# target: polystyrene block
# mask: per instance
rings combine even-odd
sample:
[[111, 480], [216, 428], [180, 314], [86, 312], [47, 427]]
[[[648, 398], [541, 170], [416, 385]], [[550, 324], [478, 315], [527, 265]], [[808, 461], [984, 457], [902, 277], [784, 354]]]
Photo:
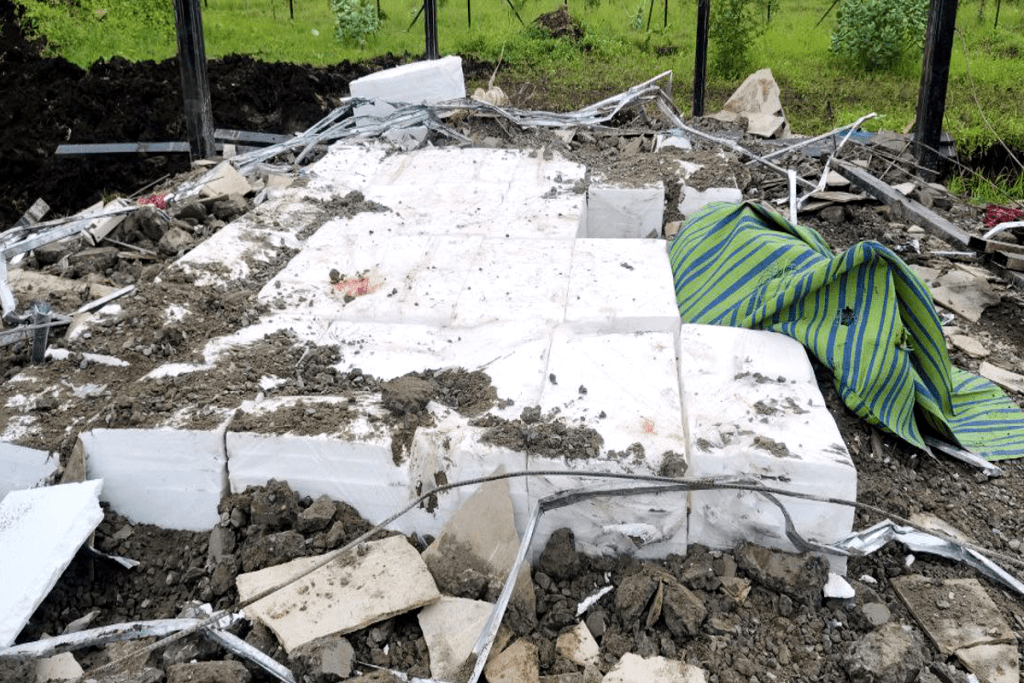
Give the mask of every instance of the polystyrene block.
[[349, 89], [352, 97], [374, 100], [374, 102], [355, 107], [355, 115], [358, 124], [365, 124], [386, 116], [394, 110], [393, 103], [430, 103], [462, 98], [466, 96], [461, 60], [459, 56], [449, 56], [440, 59], [415, 62], [374, 73], [350, 82]]
[[[680, 335], [680, 373], [689, 443], [690, 477], [742, 476], [783, 490], [856, 501], [857, 474], [839, 430], [826, 407], [816, 383], [804, 348], [795, 340], [776, 333], [718, 326], [682, 325]], [[783, 513], [763, 495], [749, 492], [710, 489], [691, 493], [690, 540], [716, 548], [730, 548], [745, 540], [785, 550], [795, 550], [785, 534]], [[853, 507], [780, 496], [798, 532], [807, 539], [829, 543], [847, 536], [853, 527]], [[845, 562], [829, 557], [836, 571], [845, 571]]]
[[511, 239], [492, 238], [484, 240], [466, 279], [459, 297], [453, 322], [457, 326], [471, 326], [498, 321], [545, 321], [560, 322], [564, 317], [573, 245], [572, 241]]
[[496, 390], [498, 399], [513, 402], [505, 408], [496, 407], [492, 412], [511, 417], [519, 415], [523, 406], [537, 405], [545, 379], [551, 328], [546, 324], [535, 322], [494, 323], [464, 328], [417, 325], [337, 321], [331, 323], [317, 340], [320, 344], [337, 346], [343, 357], [336, 367], [345, 373], [357, 368], [380, 379], [386, 380], [412, 372], [428, 369], [462, 368], [470, 371], [479, 370], [487, 374]]
[[672, 273], [665, 242], [661, 240], [609, 239], [577, 239], [574, 247], [565, 318], [567, 324], [576, 331], [623, 333], [628, 332], [669, 332], [675, 335], [680, 327]]
[[88, 481], [73, 484], [10, 492], [0, 502], [0, 576], [5, 584], [0, 594], [0, 649], [12, 645], [26, 623], [48, 594], [82, 545], [104, 518], [97, 498], [103, 486], [103, 481]]
[[664, 184], [660, 181], [653, 184], [634, 187], [603, 182], [591, 183], [587, 193], [587, 210], [586, 233], [580, 237], [601, 238], [647, 238], [660, 236], [663, 222], [665, 194]]
[[331, 146], [326, 155], [304, 170], [311, 177], [307, 185], [307, 190], [320, 195], [326, 200], [327, 195], [340, 198], [352, 191], [365, 191], [388, 153], [386, 148], [377, 144], [354, 144], [350, 141], [341, 141]]
[[678, 209], [685, 219], [689, 217], [712, 202], [723, 202], [738, 203], [743, 201], [742, 192], [736, 187], [715, 187], [699, 190], [682, 183], [680, 189], [680, 198]]
[[[284, 302], [285, 306], [321, 318], [361, 321], [448, 324], [452, 319], [457, 300], [480, 245], [480, 238], [416, 235], [401, 237], [378, 235], [337, 234], [331, 221], [311, 237], [302, 251], [260, 291], [259, 298], [265, 302]], [[337, 271], [338, 281], [332, 282], [331, 271]]]
[[88, 477], [105, 479], [103, 498], [118, 512], [136, 523], [154, 524], [166, 528], [200, 531], [212, 528], [219, 519], [217, 507], [225, 490], [226, 464], [224, 441], [225, 420], [220, 425], [205, 429], [193, 429], [159, 426], [151, 428], [113, 429], [94, 429], [80, 434], [86, 458]]
[[12, 491], [33, 488], [43, 485], [55, 472], [59, 464], [59, 458], [47, 451], [30, 448], [6, 442], [0, 440], [0, 498]]
[[254, 267], [272, 262], [288, 249], [295, 249], [301, 246], [296, 234], [309, 225], [323, 220], [322, 212], [313, 204], [283, 198], [266, 202], [255, 211], [245, 214], [223, 228], [173, 263], [161, 278], [167, 280], [182, 275], [189, 276], [197, 286], [229, 285], [249, 278]]

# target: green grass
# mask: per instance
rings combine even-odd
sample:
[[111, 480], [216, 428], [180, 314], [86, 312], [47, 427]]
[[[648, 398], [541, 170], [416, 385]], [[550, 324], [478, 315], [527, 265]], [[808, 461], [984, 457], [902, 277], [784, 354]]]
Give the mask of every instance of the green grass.
[[[695, 34], [695, 2], [668, 0], [668, 25], [663, 27], [664, 2], [657, 0], [650, 32], [645, 30], [649, 0], [600, 0], [599, 4], [574, 1], [569, 10], [586, 30], [580, 43], [551, 39], [529, 25], [538, 15], [556, 8], [559, 4], [514, 0], [528, 26], [522, 27], [504, 0], [476, 0], [472, 3], [473, 25], [467, 28], [465, 1], [446, 0], [439, 9], [439, 36], [441, 53], [458, 53], [496, 62], [501, 54], [504, 62], [497, 79], [518, 106], [569, 109], [585, 105], [670, 68], [675, 74], [675, 99], [684, 113], [690, 110]], [[907, 56], [893, 72], [867, 73], [833, 57], [828, 50], [834, 14], [815, 26], [828, 4], [817, 0], [784, 0], [764, 35], [751, 45], [752, 68], [770, 67], [778, 81], [793, 131], [809, 134], [820, 133], [874, 111], [880, 115], [868, 127], [902, 130], [914, 119], [921, 68], [921, 53]], [[238, 52], [267, 60], [321, 65], [360, 60], [387, 53], [421, 55], [424, 49], [422, 18], [409, 31], [409, 25], [422, 0], [381, 0], [386, 19], [378, 33], [360, 44], [337, 42], [327, 0], [295, 0], [295, 20], [289, 18], [287, 0], [208, 0], [204, 12], [206, 48], [210, 58]], [[960, 7], [948, 89], [945, 127], [955, 138], [962, 157], [991, 148], [1000, 138], [1017, 151], [1024, 146], [1024, 3], [1007, 1], [1002, 4], [998, 29], [992, 27], [995, 2], [987, 2], [984, 21], [978, 21], [979, 0], [965, 0]], [[117, 55], [133, 60], [170, 58], [175, 52], [171, 0], [78, 0], [76, 9], [63, 0], [20, 0], [32, 25], [49, 38], [57, 53], [82, 66]], [[715, 111], [739, 82], [710, 75], [708, 109]], [[1020, 188], [1016, 173], [1006, 185]]]

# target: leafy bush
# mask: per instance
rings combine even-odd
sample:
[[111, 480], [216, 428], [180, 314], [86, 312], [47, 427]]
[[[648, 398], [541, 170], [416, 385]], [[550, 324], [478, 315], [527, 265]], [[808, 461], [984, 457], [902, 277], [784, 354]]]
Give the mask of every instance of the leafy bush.
[[379, 29], [380, 21], [375, 2], [371, 0], [330, 0], [331, 9], [335, 17], [335, 36], [339, 41], [348, 42], [363, 42], [366, 36], [371, 35]]
[[831, 52], [849, 59], [866, 70], [886, 70], [894, 68], [904, 53], [922, 47], [927, 21], [929, 0], [844, 0], [831, 35]]
[[744, 75], [751, 70], [752, 62], [750, 52], [753, 42], [767, 30], [767, 23], [762, 20], [762, 13], [766, 9], [764, 0], [723, 0], [712, 2], [709, 32], [712, 70], [727, 79], [734, 79]]

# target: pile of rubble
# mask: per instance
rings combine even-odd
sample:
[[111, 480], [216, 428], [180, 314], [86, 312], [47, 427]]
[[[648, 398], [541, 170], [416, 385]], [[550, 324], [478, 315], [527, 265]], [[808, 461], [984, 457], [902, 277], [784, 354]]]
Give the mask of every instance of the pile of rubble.
[[[96, 489], [80, 501], [83, 522], [55, 542], [33, 587], [36, 603], [8, 620], [12, 647], [0, 651], [2, 680], [85, 679], [103, 681], [393, 680], [586, 681], [1017, 681], [1022, 586], [991, 560], [1019, 567], [1021, 480], [1016, 469], [925, 458], [859, 423], [839, 407], [827, 381], [798, 406], [756, 392], [803, 391], [815, 382], [805, 358], [780, 342], [759, 339], [738, 348], [679, 326], [670, 283], [658, 281], [637, 238], [667, 238], [703, 202], [757, 199], [791, 210], [838, 248], [869, 236], [904, 253], [951, 315], [947, 332], [957, 360], [1015, 392], [1024, 340], [1017, 328], [985, 326], [992, 309], [1020, 313], [1019, 295], [997, 282], [978, 248], [978, 213], [923, 182], [896, 189], [880, 180], [906, 160], [875, 139], [850, 143], [836, 156], [845, 129], [803, 147], [740, 137], [749, 117], [683, 124], [658, 87], [647, 83], [573, 115], [526, 112], [473, 101], [399, 108], [386, 125], [359, 122], [358, 101], [296, 138], [179, 180], [142, 207], [107, 206], [49, 226], [34, 218], [0, 236], [11, 296], [6, 299], [7, 332], [2, 455], [19, 466], [12, 490], [46, 479], [73, 484], [104, 472], [102, 513]], [[384, 132], [398, 150], [451, 140], [493, 151], [468, 163], [535, 177], [546, 188], [525, 216], [501, 229], [545, 230], [546, 272], [530, 270], [541, 251], [516, 266], [536, 291], [562, 276], [574, 293], [573, 274], [611, 264], [629, 303], [598, 291], [609, 319], [556, 300], [557, 322], [575, 325], [567, 341], [540, 331], [545, 362], [539, 400], [524, 389], [537, 340], [524, 320], [548, 314], [542, 290], [529, 308], [481, 288], [483, 300], [519, 315], [479, 349], [452, 333], [441, 341], [413, 334], [449, 294], [442, 276], [416, 301], [384, 274], [391, 245], [365, 270], [327, 266], [390, 232], [434, 221], [413, 185], [361, 186], [370, 176], [398, 178], [421, 158], [329, 143]], [[623, 369], [671, 385], [695, 422], [672, 433], [659, 403], [629, 432], [616, 421], [629, 393], [602, 353], [585, 335], [613, 334], [656, 342], [635, 351], [649, 357], [668, 349], [676, 364], [717, 348], [725, 364], [705, 381], [747, 387], [735, 401], [768, 467], [756, 483], [703, 479], [693, 451], [730, 450], [691, 431], [708, 423], [682, 373]], [[112, 453], [141, 438], [171, 452], [168, 472], [227, 450], [224, 460], [169, 497], [150, 483], [162, 477], [114, 463]], [[852, 473], [827, 499], [801, 488], [813, 459], [781, 439], [833, 439], [830, 426], [800, 416], [827, 417], [826, 400], [838, 425], [830, 457]], [[902, 541], [916, 553], [951, 554], [965, 563], [919, 558], [889, 546], [851, 550], [850, 526], [880, 522], [910, 517]], [[2, 531], [23, 535], [26, 513], [62, 507], [16, 490], [4, 499]], [[793, 523], [744, 486], [770, 494], [766, 481], [812, 500]], [[455, 273], [477, 225], [450, 212], [444, 230], [468, 230], [436, 252]], [[337, 474], [330, 460], [302, 460], [326, 442], [357, 444], [348, 473]], [[957, 508], [952, 495], [987, 501], [976, 518], [954, 519], [969, 536], [936, 519]], [[601, 473], [651, 488], [611, 494], [586, 488]], [[17, 303], [42, 298], [68, 315], [19, 319]], [[359, 323], [339, 339], [329, 326], [313, 329], [327, 302], [333, 314]], [[428, 359], [382, 357], [383, 330]], [[295, 262], [316, 273], [316, 288], [282, 275]], [[340, 482], [346, 496], [311, 494], [317, 479]], [[775, 167], [793, 168], [809, 187], [802, 198]], [[369, 316], [410, 309], [397, 331]], [[587, 245], [559, 257], [558, 229]], [[146, 514], [191, 521], [174, 530], [146, 523]], [[384, 452], [384, 475], [351, 474]], [[298, 467], [303, 475], [263, 484], [276, 468]], [[320, 159], [319, 176], [279, 162]], [[771, 102], [756, 126], [782, 130]], [[345, 167], [346, 181], [325, 187], [332, 165]], [[316, 247], [316, 231], [341, 227], [330, 243]], [[575, 348], [595, 364], [579, 375]], [[777, 441], [759, 433], [776, 427], [791, 430]], [[667, 312], [642, 297], [667, 294]], [[494, 356], [512, 338], [518, 357]], [[615, 254], [585, 242], [614, 239]], [[40, 335], [47, 362], [29, 364], [37, 349]], [[434, 275], [410, 267], [409, 283]], [[786, 373], [761, 371], [780, 358]], [[825, 555], [783, 552], [815, 546]], [[530, 154], [496, 152], [507, 147], [539, 150]], [[764, 358], [743, 357], [756, 343]], [[334, 261], [307, 256], [318, 247]], [[571, 214], [583, 195], [586, 215]]]

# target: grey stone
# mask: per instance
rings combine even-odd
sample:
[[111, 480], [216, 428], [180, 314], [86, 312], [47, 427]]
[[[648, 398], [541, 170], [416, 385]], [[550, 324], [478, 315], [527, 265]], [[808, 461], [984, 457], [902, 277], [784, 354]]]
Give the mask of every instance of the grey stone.
[[189, 202], [178, 206], [171, 211], [171, 215], [177, 218], [184, 220], [193, 219], [201, 222], [205, 221], [207, 214], [206, 207], [200, 202]]
[[851, 683], [912, 683], [925, 663], [926, 652], [923, 639], [916, 629], [889, 622], [849, 645], [842, 658], [843, 665]]
[[211, 575], [210, 582], [210, 589], [214, 595], [218, 597], [223, 595], [229, 591], [233, 587], [235, 579], [237, 575], [237, 560], [235, 556], [231, 555], [225, 555], [217, 563]]
[[865, 604], [861, 610], [866, 620], [873, 627], [878, 627], [888, 623], [891, 616], [890, 611], [887, 606], [881, 603], [874, 602]]
[[250, 509], [251, 524], [266, 526], [268, 531], [274, 531], [292, 528], [296, 522], [299, 511], [298, 495], [290, 488], [286, 482], [271, 480], [263, 489], [252, 493]]
[[192, 237], [188, 232], [177, 226], [171, 226], [163, 235], [159, 240], [157, 247], [161, 253], [172, 256], [177, 254], [191, 246], [192, 242]]
[[328, 527], [332, 521], [335, 515], [336, 507], [333, 501], [327, 496], [321, 496], [314, 503], [304, 510], [298, 515], [296, 527], [300, 533], [307, 534], [317, 532]]
[[290, 667], [297, 675], [297, 679], [313, 683], [332, 683], [346, 679], [351, 675], [354, 655], [354, 650], [347, 638], [334, 636], [321, 639], [301, 648], [294, 653], [290, 660]]
[[227, 198], [214, 202], [210, 212], [218, 219], [225, 221], [230, 221], [236, 217], [249, 211], [249, 205], [241, 194], [231, 194]]
[[170, 667], [167, 672], [167, 683], [249, 683], [252, 675], [240, 661], [212, 661], [177, 664]]
[[211, 563], [216, 564], [221, 558], [234, 552], [236, 545], [236, 538], [233, 530], [229, 528], [218, 525], [211, 532], [208, 547], [208, 557]]
[[598, 611], [590, 613], [586, 618], [585, 622], [588, 628], [594, 637], [598, 639], [602, 637], [606, 629], [606, 620], [604, 612]]
[[251, 572], [266, 567], [281, 564], [305, 554], [305, 538], [296, 531], [283, 531], [265, 536], [259, 543], [246, 545], [242, 552], [242, 567], [244, 571]]
[[575, 548], [574, 536], [571, 530], [564, 528], [555, 531], [548, 541], [539, 559], [539, 568], [555, 580], [560, 580], [572, 578], [580, 571], [581, 563]]
[[819, 556], [790, 554], [771, 550], [749, 543], [745, 543], [733, 553], [738, 565], [751, 579], [770, 589], [783, 592], [808, 604], [818, 604], [829, 573], [827, 562]]
[[674, 636], [678, 637], [687, 636], [693, 637], [699, 635], [701, 626], [707, 615], [707, 609], [699, 597], [682, 585], [674, 581], [669, 581], [665, 584], [664, 598], [662, 613], [667, 626]]

